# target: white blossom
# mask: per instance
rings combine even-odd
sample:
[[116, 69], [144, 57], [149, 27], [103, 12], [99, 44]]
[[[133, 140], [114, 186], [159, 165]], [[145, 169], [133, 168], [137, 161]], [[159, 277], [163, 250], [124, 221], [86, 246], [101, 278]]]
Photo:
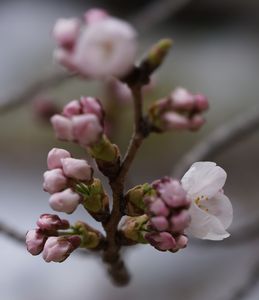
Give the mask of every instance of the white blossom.
[[187, 197], [191, 200], [190, 212], [191, 216], [191, 222], [186, 232], [198, 238], [213, 240], [221, 240], [228, 237], [230, 235], [226, 230], [232, 222], [233, 215], [233, 211], [231, 203], [227, 196], [224, 193], [222, 189], [225, 183], [227, 176], [226, 172], [214, 162], [195, 162], [186, 173], [181, 180], [183, 187], [187, 193]]

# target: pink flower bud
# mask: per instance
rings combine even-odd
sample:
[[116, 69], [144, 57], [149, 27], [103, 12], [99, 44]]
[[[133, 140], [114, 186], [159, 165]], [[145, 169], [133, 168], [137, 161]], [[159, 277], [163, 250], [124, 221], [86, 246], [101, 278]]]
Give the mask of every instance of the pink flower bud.
[[127, 84], [123, 83], [114, 77], [110, 77], [106, 80], [105, 84], [107, 85], [105, 87], [109, 97], [111, 97], [111, 99], [114, 99], [117, 103], [122, 104], [126, 104], [131, 102], [132, 100], [132, 94], [130, 89]]
[[54, 148], [48, 153], [47, 162], [48, 168], [51, 169], [62, 168], [62, 166], [61, 159], [66, 158], [72, 157], [71, 156], [71, 154], [66, 150], [58, 148]]
[[92, 114], [96, 115], [99, 119], [101, 121], [103, 120], [104, 116], [104, 111], [101, 103], [98, 99], [91, 97], [81, 97], [80, 102], [82, 106], [82, 109], [83, 113], [88, 114]]
[[163, 126], [165, 130], [180, 129], [188, 129], [189, 127], [189, 121], [187, 117], [178, 113], [173, 111], [170, 111], [163, 114], [163, 120], [164, 126]]
[[56, 103], [55, 104], [55, 99], [52, 98], [47, 96], [41, 96], [43, 95], [39, 96], [33, 100], [33, 111], [36, 117], [42, 121], [46, 121], [49, 122], [50, 118], [57, 113], [58, 113], [59, 109]]
[[206, 96], [202, 94], [196, 94], [195, 96], [194, 94], [195, 108], [195, 109], [201, 112], [208, 109], [209, 105], [208, 100]]
[[166, 218], [162, 216], [158, 216], [156, 217], [152, 217], [150, 220], [150, 222], [152, 226], [153, 227], [157, 230], [159, 231], [163, 231], [167, 229], [168, 227], [168, 222]]
[[186, 192], [185, 191], [178, 180], [175, 180], [168, 177], [164, 177], [163, 179], [155, 181], [153, 184], [153, 186], [156, 190], [159, 196], [165, 201], [167, 205], [173, 208], [181, 207], [185, 206], [189, 206], [189, 201], [187, 198]]
[[102, 20], [108, 17], [109, 17], [109, 15], [105, 10], [97, 8], [93, 8], [86, 11], [85, 16], [84, 14], [85, 21], [87, 24], [91, 24]]
[[66, 117], [71, 117], [75, 115], [79, 115], [81, 112], [81, 106], [78, 100], [74, 100], [70, 101], [67, 105], [66, 104], [63, 110], [63, 115]]
[[204, 125], [205, 121], [204, 117], [202, 115], [198, 114], [197, 114], [193, 116], [190, 121], [189, 128], [192, 130], [196, 130], [200, 129], [201, 126]]
[[67, 187], [67, 179], [64, 175], [61, 169], [51, 169], [53, 170], [46, 171], [43, 176], [44, 177], [43, 188], [45, 191], [51, 194], [58, 192], [59, 192]]
[[81, 242], [81, 238], [78, 236], [65, 237], [61, 236], [63, 237], [49, 237], [46, 242], [43, 251], [42, 255], [44, 260], [47, 262], [61, 262], [65, 260], [75, 249], [79, 247]]
[[70, 225], [68, 221], [63, 219], [63, 220], [58, 217], [57, 215], [49, 214], [42, 214], [39, 218], [36, 224], [38, 225], [41, 230], [51, 231], [55, 231], [61, 229], [68, 229]]
[[70, 214], [71, 213], [76, 209], [79, 204], [80, 200], [80, 196], [76, 193], [71, 190], [73, 189], [67, 189], [63, 191], [58, 193], [53, 194], [50, 198], [49, 201], [51, 208], [56, 211], [63, 212]]
[[33, 255], [37, 255], [41, 253], [43, 249], [45, 243], [47, 239], [47, 238], [42, 232], [40, 229], [35, 229], [27, 232], [26, 237], [26, 243], [28, 252], [29, 252]]
[[187, 90], [183, 88], [180, 87], [176, 89], [171, 93], [172, 104], [175, 109], [188, 110], [192, 110], [194, 106], [194, 96]]
[[92, 179], [92, 175], [93, 171], [90, 165], [84, 160], [80, 159], [69, 158], [65, 158], [61, 160], [62, 162], [63, 170], [65, 175], [68, 177], [79, 180], [85, 181], [89, 181]]
[[55, 115], [51, 118], [51, 122], [53, 126], [55, 133], [58, 139], [70, 141], [74, 140], [73, 139], [73, 131], [72, 124], [71, 120], [63, 116], [59, 115]]
[[176, 238], [176, 248], [178, 249], [182, 249], [186, 247], [188, 242], [188, 238], [184, 235], [180, 235], [180, 236]]
[[174, 232], [182, 232], [189, 226], [191, 219], [189, 212], [187, 210], [183, 210], [185, 211], [181, 211], [179, 214], [171, 216], [171, 230]]
[[[148, 206], [149, 211], [153, 214], [157, 216], [168, 216], [169, 214], [169, 210], [166, 206], [165, 204], [161, 199], [153, 197], [149, 198], [148, 196], [147, 200], [145, 198], [145, 203], [149, 205]], [[151, 200], [149, 204], [146, 202], [150, 199]]]
[[75, 48], [74, 59], [75, 64], [81, 74], [94, 79], [103, 79], [109, 76], [123, 76], [127, 74], [133, 66], [135, 61], [137, 49], [136, 36], [136, 32], [132, 26], [128, 23], [118, 19], [109, 17], [96, 22], [93, 22], [83, 29]]
[[176, 246], [176, 242], [174, 238], [170, 233], [166, 232], [162, 232], [158, 233], [147, 233], [145, 236], [146, 240], [153, 246], [157, 249], [161, 251], [171, 250], [172, 249]]
[[74, 136], [77, 141], [83, 146], [90, 146], [98, 142], [103, 132], [103, 128], [100, 123], [99, 120], [96, 115], [92, 114], [88, 114], [86, 115], [81, 115], [72, 117], [73, 129]]
[[79, 20], [75, 18], [71, 18], [69, 19], [58, 19], [54, 27], [53, 31], [53, 35], [58, 44], [59, 45], [67, 49], [71, 49], [73, 48], [79, 34], [80, 30], [80, 20]]
[[55, 49], [53, 55], [54, 60], [59, 64], [63, 66], [73, 73], [77, 73], [78, 71], [78, 69], [74, 61], [73, 53], [70, 52], [62, 48], [57, 48], [59, 49]]

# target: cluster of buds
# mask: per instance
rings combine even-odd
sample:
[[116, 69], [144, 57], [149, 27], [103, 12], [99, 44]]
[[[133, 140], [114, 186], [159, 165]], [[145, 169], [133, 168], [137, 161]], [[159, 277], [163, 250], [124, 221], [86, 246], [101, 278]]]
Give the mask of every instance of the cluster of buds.
[[44, 180], [43, 187], [45, 191], [51, 194], [49, 201], [50, 205], [53, 210], [61, 212], [72, 213], [76, 209], [79, 204], [81, 200], [81, 196], [74, 191], [75, 187], [78, 182], [82, 182], [88, 184], [92, 183], [93, 177], [93, 171], [90, 165], [85, 160], [77, 159], [72, 158], [70, 153], [63, 149], [54, 148], [48, 153], [47, 164], [49, 170], [44, 173]]
[[101, 138], [103, 131], [104, 112], [101, 104], [99, 100], [95, 98], [89, 97], [81, 97], [80, 101], [77, 100], [73, 100], [66, 105], [63, 110], [61, 114], [57, 114], [52, 117], [51, 120], [53, 126], [57, 137], [62, 140], [79, 142], [78, 143], [83, 146], [90, 146], [97, 143]]
[[33, 255], [38, 255], [42, 252], [43, 259], [47, 262], [53, 261], [54, 262], [61, 262], [65, 260], [74, 250], [80, 246], [81, 242], [80, 236], [76, 235], [69, 235], [59, 236], [58, 230], [64, 230], [69, 229], [70, 225], [68, 221], [60, 219], [57, 215], [44, 214], [40, 216], [37, 222], [37, 228], [32, 230], [28, 231], [26, 235], [26, 240], [27, 250]]
[[190, 223], [191, 218], [188, 210], [190, 206], [190, 202], [187, 198], [186, 192], [182, 187], [179, 181], [168, 177], [165, 177], [160, 180], [155, 181], [152, 185], [154, 191], [153, 195], [145, 197], [144, 202], [146, 205], [146, 212], [149, 217], [149, 221], [147, 228], [149, 232], [145, 235], [145, 239], [158, 250], [164, 251], [168, 250], [174, 252], [186, 247], [188, 239], [183, 233]]
[[49, 170], [44, 173], [44, 178], [43, 187], [45, 191], [51, 194], [49, 201], [49, 203], [52, 209], [59, 212], [64, 212], [70, 214], [75, 211], [75, 210], [80, 203], [85, 207], [85, 209], [97, 219], [105, 218], [109, 209], [109, 199], [103, 188], [100, 180], [93, 177], [93, 170], [86, 160], [72, 158], [70, 153], [64, 149], [54, 148], [48, 153], [47, 164]]
[[189, 226], [191, 218], [188, 210], [190, 206], [190, 202], [187, 198], [187, 194], [179, 181], [168, 177], [165, 177], [160, 180], [155, 181], [150, 185], [146, 184], [138, 186], [128, 191], [125, 198], [126, 202], [126, 214], [131, 217], [127, 217], [123, 225], [122, 231], [125, 236], [138, 242], [148, 242], [158, 250], [175, 252], [185, 247], [188, 240], [184, 233], [185, 229]]
[[137, 51], [136, 32], [132, 26], [126, 22], [110, 16], [106, 11], [99, 9], [92, 9], [85, 12], [84, 21], [76, 18], [64, 19], [59, 19], [56, 23], [53, 30], [53, 36], [57, 43], [58, 47], [54, 53], [54, 59], [71, 71], [90, 79], [101, 79], [110, 76], [123, 76], [133, 68]]
[[161, 132], [171, 130], [198, 130], [206, 122], [202, 114], [204, 111], [208, 109], [208, 101], [206, 97], [202, 94], [192, 94], [184, 88], [178, 88], [173, 91], [169, 97], [159, 100], [152, 105], [149, 110], [149, 118], [152, 125], [156, 131]]

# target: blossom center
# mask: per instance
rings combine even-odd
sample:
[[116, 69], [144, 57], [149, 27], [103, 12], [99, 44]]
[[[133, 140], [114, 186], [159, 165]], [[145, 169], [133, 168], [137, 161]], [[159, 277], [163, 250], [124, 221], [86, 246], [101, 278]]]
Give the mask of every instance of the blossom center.
[[202, 196], [198, 196], [194, 201], [194, 202], [199, 208], [208, 213], [209, 211], [209, 210], [206, 206], [206, 202], [204, 202], [209, 200], [209, 198], [204, 196], [205, 195], [200, 195]]

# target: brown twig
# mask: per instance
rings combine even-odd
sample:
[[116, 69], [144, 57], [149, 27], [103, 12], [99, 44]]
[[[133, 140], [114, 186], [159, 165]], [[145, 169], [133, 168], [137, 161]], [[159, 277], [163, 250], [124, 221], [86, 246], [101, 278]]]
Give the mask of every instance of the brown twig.
[[102, 223], [106, 233], [106, 238], [107, 246], [104, 251], [103, 258], [104, 261], [109, 264], [109, 272], [116, 284], [123, 285], [127, 284], [130, 278], [124, 263], [120, 257], [120, 250], [121, 246], [118, 241], [118, 225], [123, 215], [123, 205], [125, 178], [140, 146], [145, 136], [143, 133], [143, 118], [142, 105], [141, 86], [131, 88], [134, 100], [134, 132], [127, 151], [116, 176], [111, 178], [110, 179], [110, 184], [113, 196], [113, 208], [110, 217], [107, 222]]
[[259, 107], [258, 105], [246, 112], [243, 112], [232, 120], [222, 125], [216, 129], [197, 145], [190, 150], [177, 164], [174, 169], [173, 175], [176, 177], [181, 177], [191, 164], [197, 161], [206, 160], [215, 156], [221, 153], [229, 147], [242, 140], [249, 135], [258, 130], [259, 126]]
[[0, 222], [0, 232], [6, 236], [12, 239], [13, 240], [18, 242], [24, 244], [25, 238], [25, 234], [23, 234], [19, 232], [15, 229], [10, 226], [7, 225], [2, 222]]

